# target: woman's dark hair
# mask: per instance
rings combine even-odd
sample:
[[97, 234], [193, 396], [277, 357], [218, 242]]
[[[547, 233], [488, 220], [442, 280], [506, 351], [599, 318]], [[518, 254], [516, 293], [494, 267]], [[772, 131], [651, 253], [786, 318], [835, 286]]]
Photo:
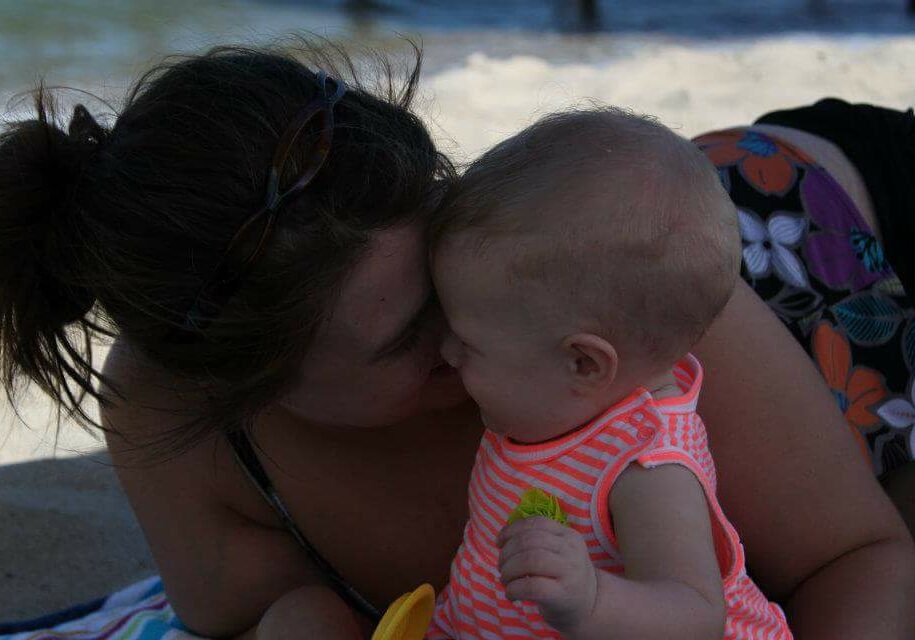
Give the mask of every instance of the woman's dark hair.
[[[300, 39], [282, 48], [219, 47], [200, 55], [168, 58], [138, 79], [108, 130], [78, 104], [67, 127], [60, 124], [51, 94], [39, 86], [34, 95], [36, 118], [9, 123], [0, 134], [0, 359], [4, 388], [13, 402], [20, 380], [30, 379], [82, 424], [95, 424], [82, 406], [86, 394], [100, 400], [101, 373], [92, 357], [92, 341], [98, 334], [122, 336], [146, 358], [170, 373], [201, 402], [185, 424], [147, 445], [177, 453], [217, 429], [243, 428], [290, 384], [343, 279], [364, 253], [372, 232], [414, 220], [428, 211], [441, 184], [453, 176], [452, 166], [437, 151], [425, 127], [409, 110], [418, 82], [421, 53], [399, 83], [397, 71], [381, 56], [373, 92], [357, 82], [354, 62], [338, 46]], [[268, 170], [279, 137], [298, 111], [316, 96], [318, 69], [347, 82], [348, 91], [336, 106], [332, 147], [323, 168], [301, 196], [280, 214], [268, 246], [214, 321], [191, 341], [174, 338], [203, 282], [210, 276], [240, 225], [263, 203]], [[300, 171], [315, 131], [306, 130], [292, 154], [291, 173]]]

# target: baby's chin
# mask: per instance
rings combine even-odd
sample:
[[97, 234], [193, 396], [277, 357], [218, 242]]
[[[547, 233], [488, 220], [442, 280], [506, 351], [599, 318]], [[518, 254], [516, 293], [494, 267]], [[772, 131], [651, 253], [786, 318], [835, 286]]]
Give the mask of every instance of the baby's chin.
[[522, 444], [531, 444], [535, 442], [531, 437], [529, 433], [525, 433], [524, 429], [513, 428], [493, 419], [485, 413], [482, 409], [480, 412], [481, 422], [486, 429], [492, 432], [505, 437]]
[[511, 437], [511, 434], [508, 429], [497, 421], [492, 419], [492, 417], [487, 414], [485, 410], [481, 409], [480, 414], [481, 421], [484, 427], [489, 430], [500, 435]]

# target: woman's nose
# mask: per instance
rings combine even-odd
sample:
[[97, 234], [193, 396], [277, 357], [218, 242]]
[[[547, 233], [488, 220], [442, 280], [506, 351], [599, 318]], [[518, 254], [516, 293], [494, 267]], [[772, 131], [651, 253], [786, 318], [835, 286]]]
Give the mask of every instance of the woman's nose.
[[446, 330], [443, 338], [441, 349], [441, 356], [449, 365], [457, 369], [460, 365], [460, 342], [450, 330]]

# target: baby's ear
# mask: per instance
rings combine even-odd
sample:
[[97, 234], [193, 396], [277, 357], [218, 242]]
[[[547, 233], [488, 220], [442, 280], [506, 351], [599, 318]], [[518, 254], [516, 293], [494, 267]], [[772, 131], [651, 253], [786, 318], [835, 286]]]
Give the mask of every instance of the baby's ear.
[[609, 386], [614, 380], [617, 374], [618, 364], [618, 355], [614, 347], [604, 339], [596, 335], [588, 333], [578, 333], [566, 337], [563, 341], [563, 350], [565, 354], [569, 374], [573, 377], [576, 385], [594, 389]]

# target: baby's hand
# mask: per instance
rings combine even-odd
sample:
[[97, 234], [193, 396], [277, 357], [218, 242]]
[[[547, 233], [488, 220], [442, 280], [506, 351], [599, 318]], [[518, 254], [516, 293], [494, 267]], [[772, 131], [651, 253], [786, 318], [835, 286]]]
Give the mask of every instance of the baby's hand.
[[565, 635], [570, 635], [591, 616], [596, 604], [598, 584], [597, 570], [591, 562], [584, 539], [577, 531], [544, 517], [530, 517], [506, 526], [499, 535], [498, 543], [501, 548], [499, 563], [500, 576], [508, 599], [530, 601], [537, 604], [546, 622]]

